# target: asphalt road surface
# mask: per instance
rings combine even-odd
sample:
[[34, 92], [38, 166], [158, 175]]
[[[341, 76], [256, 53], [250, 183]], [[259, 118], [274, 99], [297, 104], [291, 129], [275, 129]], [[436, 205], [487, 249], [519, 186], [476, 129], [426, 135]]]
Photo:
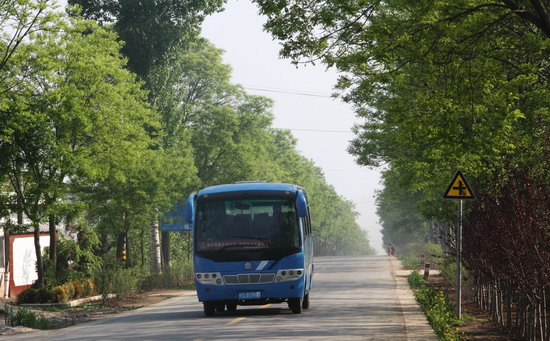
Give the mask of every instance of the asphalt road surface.
[[310, 309], [300, 314], [292, 314], [286, 303], [261, 306], [239, 306], [236, 312], [219, 313], [212, 317], [204, 317], [202, 304], [197, 301], [196, 296], [181, 296], [166, 300], [158, 304], [115, 316], [58, 330], [34, 332], [10, 337], [10, 339], [33, 340], [190, 340], [194, 341], [221, 340], [410, 340], [438, 340], [416, 304], [400, 268], [400, 263], [392, 257], [377, 256], [373, 257], [323, 257], [314, 259], [315, 266], [314, 287], [310, 295]]

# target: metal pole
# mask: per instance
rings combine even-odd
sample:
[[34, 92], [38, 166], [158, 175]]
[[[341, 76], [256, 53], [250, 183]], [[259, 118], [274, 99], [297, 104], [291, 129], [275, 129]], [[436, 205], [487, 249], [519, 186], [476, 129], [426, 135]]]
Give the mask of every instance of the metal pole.
[[456, 264], [457, 268], [456, 275], [456, 295], [457, 293], [456, 312], [457, 318], [460, 319], [461, 317], [461, 307], [462, 285], [461, 261], [462, 245], [462, 200], [459, 200], [458, 205], [457, 229], [456, 234], [456, 249], [457, 255]]

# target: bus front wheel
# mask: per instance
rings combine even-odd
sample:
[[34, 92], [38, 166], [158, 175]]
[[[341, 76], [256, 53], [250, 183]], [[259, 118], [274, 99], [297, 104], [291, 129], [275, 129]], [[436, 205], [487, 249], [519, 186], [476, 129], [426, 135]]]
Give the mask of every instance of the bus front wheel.
[[291, 311], [295, 314], [301, 314], [302, 310], [302, 298], [289, 298], [288, 301], [288, 305]]
[[237, 304], [235, 303], [228, 303], [227, 305], [227, 309], [229, 312], [233, 312], [237, 310]]
[[206, 317], [214, 316], [216, 312], [216, 306], [214, 303], [210, 302], [204, 302], [203, 305], [204, 309], [204, 313]]

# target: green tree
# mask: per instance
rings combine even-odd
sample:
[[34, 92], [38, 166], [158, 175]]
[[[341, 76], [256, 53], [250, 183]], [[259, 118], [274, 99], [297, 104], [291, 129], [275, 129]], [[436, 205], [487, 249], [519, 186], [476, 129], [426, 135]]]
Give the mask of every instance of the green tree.
[[272, 120], [270, 110], [272, 102], [264, 97], [247, 95], [241, 87], [231, 84], [231, 68], [222, 63], [221, 51], [202, 38], [186, 47], [174, 48], [166, 57], [163, 63], [153, 68], [148, 80], [151, 88], [150, 99], [159, 109], [166, 132], [163, 144], [168, 147], [189, 135], [194, 151], [195, 164], [203, 186], [246, 179], [254, 179], [259, 173], [255, 170], [263, 167], [262, 160], [266, 159], [263, 152], [264, 144], [260, 142], [266, 135]]
[[[298, 152], [296, 148], [296, 140], [288, 130], [271, 130], [269, 137], [262, 139], [266, 145], [266, 153], [271, 159], [270, 175], [274, 181], [294, 183], [306, 188], [311, 211], [313, 235], [315, 245], [314, 252], [318, 255], [358, 255], [373, 254], [374, 250], [370, 247], [366, 232], [360, 228], [356, 221], [358, 214], [353, 203], [339, 195], [334, 188], [327, 183], [321, 169]], [[265, 178], [270, 179], [267, 175]]]
[[2, 84], [6, 99], [1, 111], [2, 120], [0, 128], [2, 139], [0, 151], [9, 167], [9, 179], [13, 189], [20, 201], [25, 215], [32, 221], [35, 237], [35, 246], [37, 257], [38, 285], [43, 285], [43, 270], [39, 236], [39, 224], [55, 213], [56, 203], [67, 199], [68, 184], [79, 176], [97, 177], [110, 171], [101, 160], [109, 157], [115, 150], [128, 152], [146, 143], [149, 138], [146, 128], [157, 124], [157, 118], [144, 102], [145, 96], [134, 76], [124, 69], [124, 61], [119, 54], [120, 44], [116, 42], [114, 34], [108, 32], [91, 22], [74, 19], [68, 21], [53, 22], [50, 28], [34, 35], [13, 54], [9, 69], [9, 81]]
[[141, 1], [129, 0], [68, 0], [69, 4], [81, 6], [83, 16], [101, 23], [113, 23], [115, 31], [119, 34], [120, 39], [125, 42], [122, 52], [129, 59], [128, 64], [130, 69], [145, 79], [149, 74], [150, 68], [157, 63], [162, 61], [165, 53], [182, 42], [188, 42], [196, 39], [205, 16], [219, 11], [224, 2], [223, 0], [193, 0], [189, 1], [171, 0], [145, 0]]
[[[4, 68], [8, 61], [25, 38], [31, 33], [38, 29], [43, 25], [54, 18], [55, 14], [51, 11], [47, 11], [49, 0], [28, 0], [24, 1], [18, 0], [5, 0], [0, 3], [0, 70]], [[0, 76], [0, 80], [4, 79]]]
[[549, 100], [547, 95], [549, 70], [547, 60], [549, 51], [548, 26], [548, 1], [502, 1], [493, 3], [477, 0], [467, 0], [450, 3], [426, 1], [356, 2], [329, 1], [312, 4], [298, 1], [260, 1], [261, 12], [268, 16], [266, 27], [275, 37], [283, 41], [282, 56], [291, 57], [295, 62], [319, 60], [343, 72], [337, 84], [345, 100], [354, 104], [362, 121], [356, 128], [356, 138], [349, 148], [360, 164], [371, 166], [384, 165], [404, 178], [391, 177], [403, 190], [423, 193], [419, 206], [424, 216], [446, 219], [440, 193], [456, 169], [462, 168], [478, 186], [490, 186], [490, 179], [505, 172], [506, 165], [529, 164], [527, 172], [542, 173], [548, 161], [542, 142], [548, 134]]

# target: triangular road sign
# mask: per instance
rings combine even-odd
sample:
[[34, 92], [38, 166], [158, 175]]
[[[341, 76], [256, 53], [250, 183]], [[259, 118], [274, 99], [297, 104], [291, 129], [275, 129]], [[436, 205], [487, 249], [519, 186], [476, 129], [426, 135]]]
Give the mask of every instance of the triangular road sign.
[[443, 197], [446, 199], [460, 199], [458, 200], [467, 199], [476, 199], [462, 172], [460, 170], [457, 171], [449, 185]]

